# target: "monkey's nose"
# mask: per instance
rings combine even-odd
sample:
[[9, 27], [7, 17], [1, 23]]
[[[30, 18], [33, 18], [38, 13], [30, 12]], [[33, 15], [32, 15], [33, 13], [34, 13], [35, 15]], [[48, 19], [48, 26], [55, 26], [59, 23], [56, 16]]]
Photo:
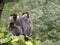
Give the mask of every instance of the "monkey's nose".
[[15, 20], [18, 18], [15, 16], [12, 18]]

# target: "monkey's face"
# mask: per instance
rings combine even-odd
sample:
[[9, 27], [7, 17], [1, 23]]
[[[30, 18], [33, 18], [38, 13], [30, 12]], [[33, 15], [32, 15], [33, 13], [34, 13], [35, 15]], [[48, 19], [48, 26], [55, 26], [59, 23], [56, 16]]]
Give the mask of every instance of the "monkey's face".
[[27, 12], [25, 12], [21, 14], [23, 15], [21, 16], [29, 18], [29, 13]]
[[16, 26], [16, 24], [14, 23], [10, 23], [10, 27], [12, 27], [12, 28]]
[[29, 18], [29, 14], [24, 14], [21, 16]]
[[25, 14], [22, 16], [26, 17], [29, 15]]
[[9, 21], [10, 23], [15, 21], [18, 20], [19, 20], [19, 16], [17, 15], [13, 15], [9, 17]]
[[14, 27], [14, 23], [10, 23], [10, 27], [13, 28]]

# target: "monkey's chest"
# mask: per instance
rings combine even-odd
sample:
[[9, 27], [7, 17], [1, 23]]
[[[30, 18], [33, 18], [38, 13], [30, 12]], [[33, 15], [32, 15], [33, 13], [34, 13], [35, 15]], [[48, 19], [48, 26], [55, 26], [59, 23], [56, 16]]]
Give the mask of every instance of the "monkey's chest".
[[14, 28], [12, 28], [11, 33], [14, 35], [20, 35], [20, 31], [18, 29]]
[[22, 23], [24, 30], [29, 30], [31, 26], [30, 26], [29, 22], [24, 20]]

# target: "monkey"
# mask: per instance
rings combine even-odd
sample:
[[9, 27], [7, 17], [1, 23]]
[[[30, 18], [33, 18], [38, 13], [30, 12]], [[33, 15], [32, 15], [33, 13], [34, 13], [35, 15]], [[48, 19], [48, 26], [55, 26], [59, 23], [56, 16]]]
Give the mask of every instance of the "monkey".
[[23, 14], [22, 12], [22, 15], [20, 19], [20, 20], [22, 23], [21, 22], [22, 28], [23, 35], [26, 37], [24, 37], [27, 42], [29, 39], [28, 37], [31, 33], [31, 25], [32, 27], [30, 19], [29, 14], [28, 12], [24, 12]]
[[18, 35], [23, 34], [22, 29], [20, 23], [20, 19], [19, 15], [15, 14], [17, 13], [12, 13], [14, 14], [11, 14], [8, 20], [8, 28], [9, 30], [12, 34], [17, 36]]
[[22, 14], [23, 22], [24, 23], [26, 24], [23, 24], [26, 29], [25, 30], [27, 31], [23, 32], [28, 36], [30, 35], [31, 31], [31, 26], [32, 26], [29, 13], [27, 12], [25, 12]]
[[14, 13], [12, 14], [11, 14], [8, 20], [9, 25], [11, 23], [9, 22], [14, 22], [16, 25], [20, 25], [20, 16], [15, 13]]

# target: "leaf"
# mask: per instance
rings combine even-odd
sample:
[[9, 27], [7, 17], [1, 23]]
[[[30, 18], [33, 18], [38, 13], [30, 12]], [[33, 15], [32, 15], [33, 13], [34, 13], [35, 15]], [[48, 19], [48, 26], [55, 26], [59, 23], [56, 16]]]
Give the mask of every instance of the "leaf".
[[20, 41], [24, 40], [24, 36], [22, 35], [18, 36], [18, 37]]
[[32, 45], [34, 44], [30, 41], [26, 41], [25, 44], [28, 45]]
[[4, 33], [0, 33], [0, 39], [3, 38], [4, 38]]
[[14, 39], [10, 42], [14, 42], [19, 40], [18, 37]]
[[0, 39], [0, 43], [3, 44], [1, 43], [6, 43], [10, 41], [10, 39], [8, 38], [4, 38], [6, 39]]
[[37, 45], [41, 45], [41, 42], [40, 41], [36, 41], [35, 44]]

